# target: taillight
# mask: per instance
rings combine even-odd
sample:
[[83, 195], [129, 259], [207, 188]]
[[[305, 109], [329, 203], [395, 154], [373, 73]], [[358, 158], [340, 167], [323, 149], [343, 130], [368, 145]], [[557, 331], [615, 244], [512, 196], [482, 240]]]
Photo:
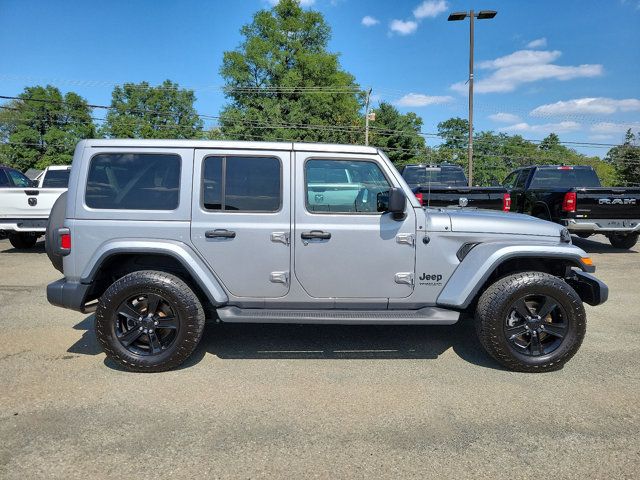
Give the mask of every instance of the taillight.
[[57, 234], [58, 232], [58, 238], [60, 253], [63, 255], [70, 253], [72, 245], [71, 236], [69, 228], [59, 228]]
[[415, 196], [418, 201], [419, 201], [420, 205], [423, 205], [423, 194], [421, 193], [415, 193]]
[[564, 196], [562, 207], [562, 211], [567, 212], [576, 212], [576, 205], [577, 201], [576, 192], [567, 192]]
[[502, 210], [506, 212], [509, 212], [511, 207], [511, 198], [509, 193], [505, 193], [504, 195], [503, 193], [503, 199]]

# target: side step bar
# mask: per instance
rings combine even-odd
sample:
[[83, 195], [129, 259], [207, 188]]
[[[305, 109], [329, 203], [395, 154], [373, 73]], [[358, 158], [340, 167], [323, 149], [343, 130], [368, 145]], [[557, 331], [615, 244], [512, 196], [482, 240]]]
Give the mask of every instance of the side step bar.
[[254, 309], [243, 309], [233, 306], [217, 308], [218, 316], [222, 322], [237, 323], [282, 323], [305, 324], [399, 324], [408, 325], [412, 324], [451, 325], [458, 321], [460, 312], [436, 307], [426, 307], [416, 310], [296, 310]]

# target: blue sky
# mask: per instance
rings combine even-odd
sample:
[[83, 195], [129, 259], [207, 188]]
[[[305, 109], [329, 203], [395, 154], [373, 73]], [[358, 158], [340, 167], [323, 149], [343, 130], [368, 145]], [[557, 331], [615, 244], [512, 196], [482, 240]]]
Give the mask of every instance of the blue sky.
[[[437, 123], [452, 116], [467, 116], [468, 22], [446, 22], [449, 11], [495, 9], [499, 14], [492, 20], [476, 21], [476, 66], [475, 129], [519, 133], [526, 138], [540, 139], [555, 130], [563, 140], [609, 144], [620, 142], [627, 127], [640, 131], [640, 0], [394, 0], [303, 0], [304, 7], [321, 10], [333, 31], [330, 49], [341, 53], [341, 63], [363, 87], [373, 87], [374, 99], [392, 102], [403, 111], [414, 111], [424, 119], [424, 132], [435, 132]], [[94, 104], [108, 104], [114, 83], [148, 81], [155, 84], [167, 78], [196, 90], [198, 111], [216, 116], [225, 101], [219, 87], [223, 82], [218, 73], [224, 51], [237, 47], [241, 41], [239, 30], [259, 8], [269, 8], [274, 0], [127, 0], [94, 1], [88, 0], [0, 0], [0, 95], [17, 95], [26, 85], [52, 83], [64, 91], [75, 90]], [[608, 148], [580, 147], [584, 153], [604, 155]]]

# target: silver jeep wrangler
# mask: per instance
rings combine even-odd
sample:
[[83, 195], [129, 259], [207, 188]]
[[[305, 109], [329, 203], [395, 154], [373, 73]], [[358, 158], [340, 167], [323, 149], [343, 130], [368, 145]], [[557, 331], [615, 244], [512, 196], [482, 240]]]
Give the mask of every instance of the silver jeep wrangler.
[[595, 306], [607, 300], [608, 287], [588, 273], [595, 269], [584, 251], [572, 245], [568, 230], [552, 223], [517, 214], [467, 209], [424, 209], [382, 150], [369, 147], [319, 144], [172, 140], [87, 140], [77, 144], [68, 189], [53, 208], [47, 232], [47, 254], [64, 278], [49, 285], [46, 293], [51, 304], [84, 312], [95, 311], [96, 338], [111, 359], [129, 370], [153, 372], [174, 368], [186, 360], [200, 342], [206, 317], [224, 322], [453, 325], [465, 312], [473, 312], [480, 343], [499, 363], [512, 370], [534, 372], [558, 369], [576, 353], [586, 333], [584, 302]]

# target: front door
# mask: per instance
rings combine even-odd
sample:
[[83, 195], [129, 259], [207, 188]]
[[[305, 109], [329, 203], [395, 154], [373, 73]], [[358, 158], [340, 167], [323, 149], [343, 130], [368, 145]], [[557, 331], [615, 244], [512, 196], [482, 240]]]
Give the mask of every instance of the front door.
[[290, 207], [290, 151], [259, 151], [222, 150], [195, 150], [191, 237], [194, 245], [230, 293], [237, 297], [277, 298], [288, 294], [290, 278], [290, 233], [291, 228]]
[[318, 298], [403, 298], [412, 294], [415, 263], [415, 213], [408, 203], [404, 219], [394, 219], [392, 214], [378, 212], [379, 195], [384, 195], [392, 185], [389, 179], [392, 173], [381, 168], [375, 157], [364, 155], [333, 154], [319, 157], [317, 153], [297, 152], [295, 162], [295, 226], [293, 238], [296, 278], [310, 296]]

